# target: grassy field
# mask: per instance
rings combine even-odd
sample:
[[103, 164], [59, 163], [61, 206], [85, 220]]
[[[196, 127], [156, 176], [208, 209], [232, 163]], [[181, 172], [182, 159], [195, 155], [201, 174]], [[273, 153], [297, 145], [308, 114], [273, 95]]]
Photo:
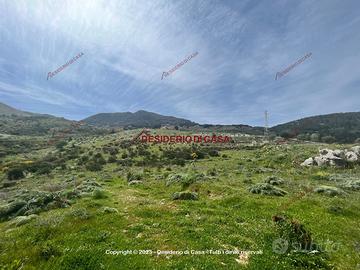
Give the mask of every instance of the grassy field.
[[[16, 182], [0, 189], [0, 214], [3, 218], [0, 224], [0, 269], [345, 269], [360, 269], [360, 189], [340, 189], [341, 193], [334, 196], [313, 192], [314, 188], [321, 186], [337, 187], [350, 179], [360, 179], [360, 166], [356, 164], [345, 168], [325, 167], [300, 167], [305, 158], [316, 155], [321, 148], [339, 149], [351, 147], [347, 145], [334, 145], [295, 143], [278, 145], [271, 143], [266, 144], [245, 142], [221, 146], [203, 145], [195, 148], [187, 145], [143, 144], [130, 145], [125, 141], [137, 132], [129, 131], [105, 136], [73, 139], [65, 145], [52, 146], [24, 154], [8, 155], [2, 158], [0, 176], [3, 183]], [[283, 196], [257, 194], [249, 191], [272, 179], [276, 183], [267, 185], [271, 192], [282, 192]], [[25, 167], [24, 177], [17, 180], [7, 180], [9, 169]], [[175, 194], [185, 195], [186, 200], [174, 199]], [[167, 251], [175, 251], [183, 254], [163, 254]], [[44, 161], [52, 170], [43, 169]]]

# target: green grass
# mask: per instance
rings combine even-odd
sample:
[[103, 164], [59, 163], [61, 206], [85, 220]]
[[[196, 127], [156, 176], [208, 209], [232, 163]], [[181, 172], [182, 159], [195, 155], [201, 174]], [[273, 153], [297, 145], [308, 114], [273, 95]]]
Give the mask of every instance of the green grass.
[[[21, 187], [41, 190], [48, 183], [62, 183], [75, 174], [78, 182], [95, 177], [103, 190], [92, 195], [78, 199], [70, 207], [41, 212], [36, 220], [19, 227], [11, 227], [9, 221], [0, 223], [0, 265], [5, 269], [55, 269], [345, 269], [354, 269], [360, 261], [359, 252], [354, 249], [354, 243], [360, 240], [359, 222], [360, 218], [360, 193], [353, 191], [342, 197], [329, 197], [319, 194], [309, 193], [301, 197], [297, 196], [304, 186], [334, 185], [328, 179], [327, 175], [350, 173], [355, 176], [360, 177], [360, 166], [349, 169], [325, 168], [303, 168], [298, 165], [308, 157], [317, 153], [319, 145], [280, 145], [252, 149], [221, 150], [220, 156], [197, 160], [193, 166], [188, 160], [185, 166], [168, 165], [159, 169], [155, 167], [122, 167], [114, 163], [106, 164], [101, 172], [91, 172], [79, 167], [51, 172], [50, 174], [21, 180], [10, 193]], [[331, 240], [339, 246], [338, 250], [319, 254], [290, 253], [278, 254], [273, 251], [272, 243], [281, 236], [271, 217], [281, 214], [298, 220], [310, 231], [314, 240], [321, 245]], [[171, 195], [182, 190], [182, 182], [166, 186], [167, 174], [188, 174], [203, 173], [208, 176], [211, 171], [213, 177], [204, 181], [192, 181], [186, 188], [199, 194], [199, 201], [172, 201]], [[239, 255], [156, 255], [158, 250], [235, 250], [262, 251], [262, 254], [250, 255], [245, 266], [238, 263]], [[286, 181], [281, 187], [289, 193], [283, 197], [268, 196], [249, 193], [248, 188], [254, 184], [263, 182], [271, 174]], [[125, 177], [130, 170], [141, 174], [143, 183], [129, 186]], [[105, 250], [141, 250], [145, 253], [151, 250], [153, 254], [108, 255]], [[98, 148], [116, 140], [116, 136], [96, 137], [94, 143]], [[105, 213], [101, 210], [105, 207], [115, 208], [119, 212]], [[87, 150], [93, 149], [91, 141], [82, 143], [82, 147]], [[150, 152], [159, 153], [158, 146], [150, 146]], [[125, 151], [120, 149], [118, 157]], [[13, 156], [14, 161], [19, 157]]]

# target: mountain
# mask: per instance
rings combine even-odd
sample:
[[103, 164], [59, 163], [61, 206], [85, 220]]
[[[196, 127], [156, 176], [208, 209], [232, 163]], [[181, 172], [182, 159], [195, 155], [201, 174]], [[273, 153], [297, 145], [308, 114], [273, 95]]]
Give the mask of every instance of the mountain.
[[326, 142], [353, 143], [356, 139], [360, 138], [360, 112], [349, 112], [345, 113], [334, 113], [325, 115], [321, 115], [304, 118], [272, 127], [270, 131], [274, 132], [285, 137], [293, 137], [297, 136], [302, 139], [312, 139], [316, 141], [319, 140]]
[[101, 127], [127, 127], [144, 128], [142, 127], [151, 128], [158, 128], [164, 125], [179, 126], [184, 126], [188, 127], [193, 126], [198, 124], [185, 119], [170, 116], [166, 116], [142, 110], [140, 110], [134, 113], [128, 112], [119, 113], [121, 112], [113, 113], [100, 113], [89, 117], [83, 120], [82, 121], [88, 124]]
[[31, 136], [36, 135], [69, 136], [75, 134], [92, 134], [103, 133], [104, 131], [90, 126], [82, 122], [67, 120], [67, 119], [50, 115], [33, 113], [21, 111], [0, 102], [0, 134], [21, 135], [27, 135]]
[[27, 112], [26, 112], [19, 110], [16, 109], [9, 106], [5, 104], [0, 102], [0, 115], [12, 115], [25, 116], [29, 116], [34, 114]]

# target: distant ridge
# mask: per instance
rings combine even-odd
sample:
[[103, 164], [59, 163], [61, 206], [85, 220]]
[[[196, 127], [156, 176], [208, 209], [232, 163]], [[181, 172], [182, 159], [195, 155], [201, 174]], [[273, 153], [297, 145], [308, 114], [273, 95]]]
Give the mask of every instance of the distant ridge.
[[28, 116], [35, 115], [32, 113], [19, 110], [16, 109], [5, 104], [0, 102], [0, 115], [11, 115], [24, 116]]
[[[201, 125], [186, 119], [170, 116], [166, 116], [151, 112], [140, 110], [134, 113], [129, 112], [101, 113], [88, 117], [81, 121], [73, 121], [58, 117], [46, 114], [39, 114], [18, 110], [0, 102], [0, 133], [19, 135], [43, 135], [69, 129], [77, 133], [103, 133], [106, 128], [114, 128], [118, 127], [129, 128], [160, 128], [161, 126], [184, 127], [194, 131], [208, 130], [215, 132], [236, 132], [257, 135], [263, 134], [263, 127], [254, 127], [242, 124], [238, 125], [215, 125], [207, 124]], [[274, 126], [269, 129], [271, 133], [290, 138], [298, 138], [302, 140], [313, 140], [327, 142], [352, 143], [360, 139], [360, 112], [348, 112], [344, 113], [335, 113], [308, 117]]]
[[46, 135], [58, 136], [56, 135], [61, 134], [102, 134], [104, 131], [77, 121], [73, 121], [60, 117], [53, 116], [48, 114], [42, 114], [26, 112], [16, 109], [3, 103], [0, 103], [0, 134], [41, 136]]
[[144, 128], [158, 128], [165, 125], [176, 126], [184, 126], [189, 127], [194, 126], [198, 124], [189, 120], [184, 119], [171, 116], [166, 116], [155, 113], [142, 110], [140, 110], [134, 113], [128, 112], [104, 113], [100, 113], [81, 120], [88, 124], [101, 127], [114, 127]]
[[293, 137], [302, 136], [302, 139], [310, 139], [310, 135], [315, 133], [319, 135], [320, 139], [326, 137], [323, 141], [331, 140], [342, 143], [353, 143], [356, 139], [360, 138], [360, 112], [348, 112], [344, 113], [335, 113], [308, 117], [275, 126], [269, 130], [279, 135], [284, 135], [288, 137]]

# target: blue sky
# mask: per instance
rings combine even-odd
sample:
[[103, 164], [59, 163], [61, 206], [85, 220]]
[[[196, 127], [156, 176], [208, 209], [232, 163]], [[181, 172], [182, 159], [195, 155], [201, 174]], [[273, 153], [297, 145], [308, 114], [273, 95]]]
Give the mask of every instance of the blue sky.
[[[78, 120], [99, 112], [118, 112], [144, 110], [185, 118], [201, 123], [264, 125], [264, 111], [268, 110], [271, 125], [313, 115], [337, 112], [360, 111], [359, 71], [360, 55], [360, 0], [287, 1], [283, 0], [261, 1], [251, 0], [221, 1], [161, 0], [91, 1], [0, 0], [0, 101], [20, 109]], [[47, 74], [63, 65], [81, 51], [84, 55], [53, 77], [47, 80]], [[310, 52], [312, 56], [275, 81], [276, 72], [282, 71]], [[161, 81], [162, 74], [195, 52], [199, 54]]]

